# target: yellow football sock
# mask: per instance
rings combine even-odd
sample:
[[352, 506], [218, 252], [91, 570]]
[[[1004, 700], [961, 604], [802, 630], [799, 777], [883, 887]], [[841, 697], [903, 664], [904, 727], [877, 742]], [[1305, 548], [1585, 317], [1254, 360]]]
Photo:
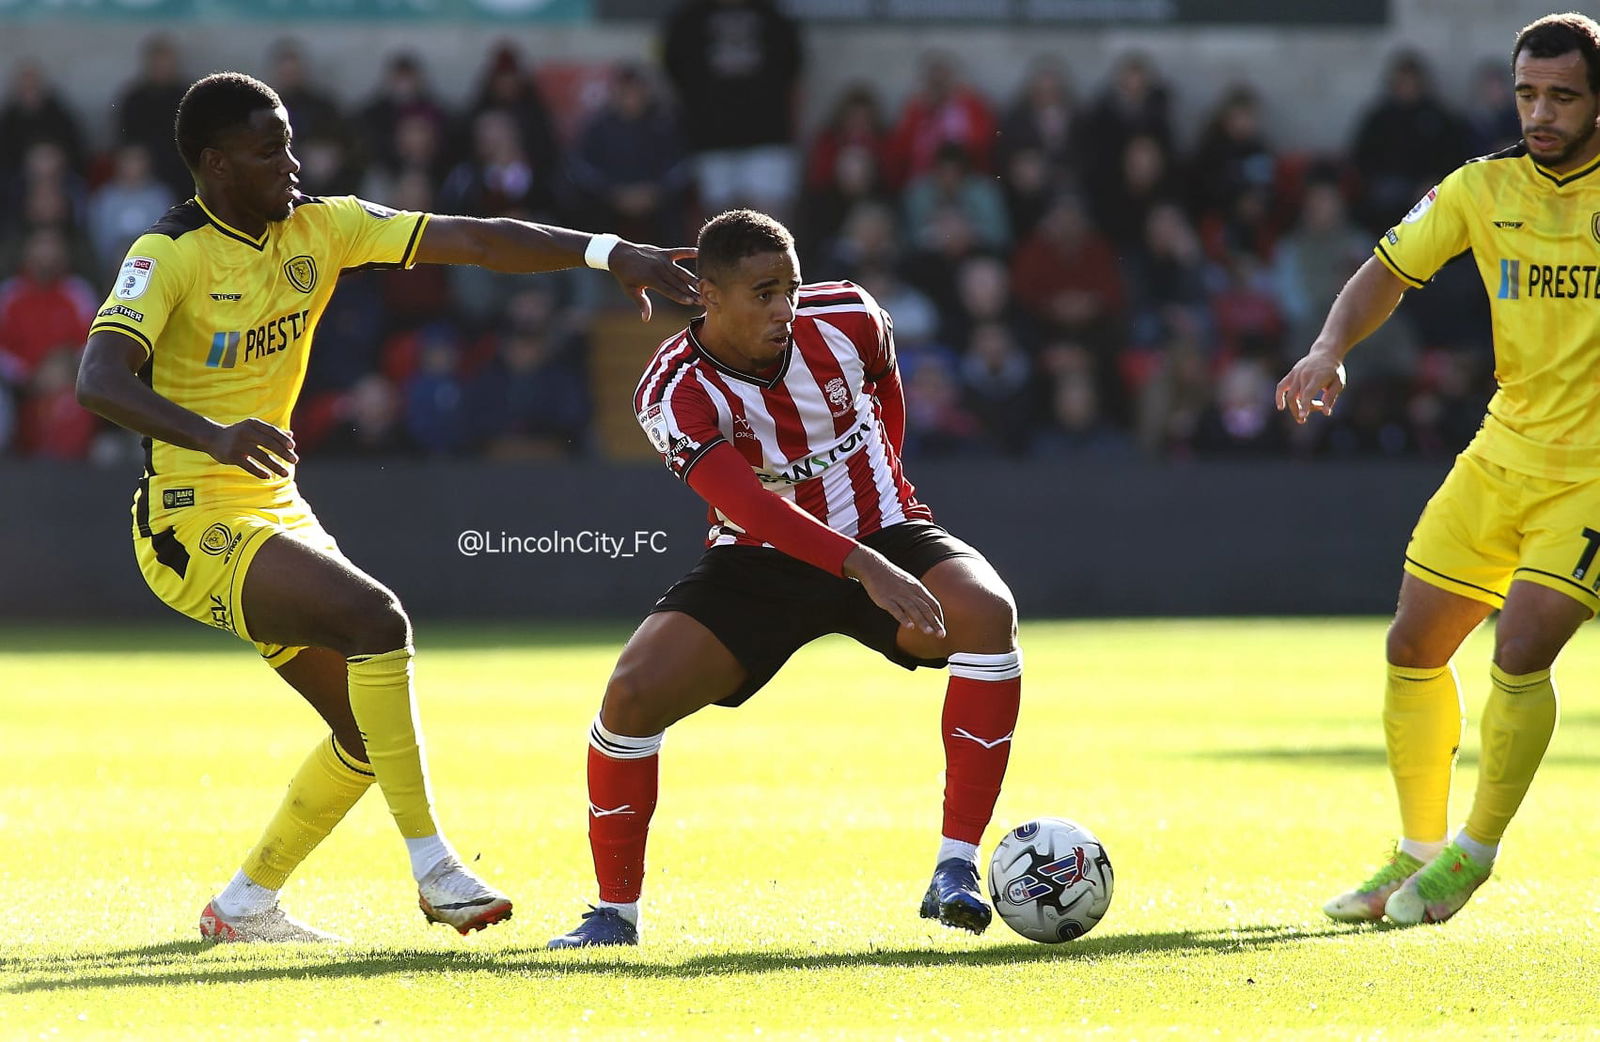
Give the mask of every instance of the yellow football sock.
[[292, 778], [285, 797], [258, 842], [241, 867], [244, 874], [257, 885], [274, 891], [282, 888], [289, 875], [331, 831], [374, 781], [370, 766], [338, 747], [332, 734], [317, 745]]
[[1487, 846], [1497, 845], [1525, 796], [1555, 730], [1558, 717], [1558, 699], [1550, 670], [1523, 675], [1510, 675], [1491, 664], [1492, 685], [1481, 723], [1482, 752], [1475, 799], [1464, 830], [1468, 837]]
[[1442, 842], [1447, 835], [1450, 782], [1464, 722], [1462, 701], [1456, 675], [1451, 665], [1429, 670], [1388, 665], [1383, 716], [1388, 762], [1396, 785], [1404, 838], [1421, 842]]
[[413, 649], [409, 646], [390, 652], [349, 658], [349, 695], [352, 712], [360, 729], [378, 783], [403, 836], [410, 840], [435, 835], [438, 830], [432, 815], [424, 758], [414, 715], [414, 702], [411, 689]]

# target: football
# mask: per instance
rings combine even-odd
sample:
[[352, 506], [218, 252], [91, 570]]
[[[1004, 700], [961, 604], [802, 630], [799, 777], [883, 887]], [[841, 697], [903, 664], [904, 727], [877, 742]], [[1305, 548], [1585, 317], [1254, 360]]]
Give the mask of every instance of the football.
[[1018, 934], [1035, 942], [1056, 943], [1072, 940], [1089, 932], [1104, 916], [1112, 899], [1114, 881], [1111, 862], [1102, 844], [1089, 830], [1074, 822], [1058, 818], [1040, 818], [1025, 823], [1008, 832], [994, 850], [989, 869], [989, 891], [997, 914]]

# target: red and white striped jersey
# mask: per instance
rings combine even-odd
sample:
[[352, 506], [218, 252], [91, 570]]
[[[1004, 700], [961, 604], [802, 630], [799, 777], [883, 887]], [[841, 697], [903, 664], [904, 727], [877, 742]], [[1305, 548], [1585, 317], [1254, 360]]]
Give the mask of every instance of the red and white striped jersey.
[[[932, 512], [917, 500], [883, 424], [875, 386], [896, 367], [891, 322], [870, 294], [847, 281], [802, 285], [789, 347], [773, 376], [763, 378], [734, 370], [715, 359], [696, 339], [697, 322], [660, 345], [645, 371], [634, 398], [637, 419], [671, 471], [683, 480], [705, 452], [724, 440], [741, 453], [765, 488], [791, 501], [829, 527], [856, 539], [905, 520], [932, 520]], [[770, 546], [745, 532], [712, 507], [708, 545]]]

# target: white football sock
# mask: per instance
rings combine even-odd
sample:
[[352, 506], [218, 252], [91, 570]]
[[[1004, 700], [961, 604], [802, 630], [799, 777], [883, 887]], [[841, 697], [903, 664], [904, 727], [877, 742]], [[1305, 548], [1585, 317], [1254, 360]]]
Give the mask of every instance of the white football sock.
[[1482, 867], [1491, 867], [1498, 853], [1499, 845], [1485, 845], [1471, 838], [1463, 828], [1456, 836], [1454, 843], [1469, 855]]
[[979, 855], [978, 847], [974, 844], [941, 836], [941, 842], [936, 861], [936, 865], [953, 858], [958, 858], [975, 865], [978, 863]]
[[1442, 851], [1445, 845], [1445, 841], [1424, 842], [1403, 837], [1399, 844], [1400, 851], [1426, 863], [1430, 861]]
[[414, 879], [419, 882], [442, 861], [454, 854], [440, 832], [431, 836], [405, 839]]
[[626, 920], [637, 928], [639, 924], [639, 905], [638, 901], [625, 903], [608, 902], [600, 899], [594, 904], [595, 909], [611, 908], [617, 910], [621, 918]]
[[262, 887], [240, 871], [234, 877], [214, 902], [215, 907], [225, 916], [233, 918], [257, 914], [268, 910], [277, 902], [279, 891]]

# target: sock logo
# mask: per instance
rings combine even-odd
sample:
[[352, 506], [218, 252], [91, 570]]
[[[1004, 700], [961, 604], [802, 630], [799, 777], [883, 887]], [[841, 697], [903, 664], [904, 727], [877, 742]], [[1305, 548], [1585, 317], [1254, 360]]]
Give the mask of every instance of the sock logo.
[[635, 813], [630, 804], [624, 804], [612, 809], [601, 808], [590, 801], [589, 807], [590, 813], [596, 817], [603, 817], [621, 815], [633, 815]]
[[966, 739], [978, 744], [985, 749], [993, 749], [1002, 744], [1010, 742], [1015, 732], [1010, 732], [999, 738], [992, 740], [986, 740], [974, 735], [962, 728], [956, 728], [949, 737]]

